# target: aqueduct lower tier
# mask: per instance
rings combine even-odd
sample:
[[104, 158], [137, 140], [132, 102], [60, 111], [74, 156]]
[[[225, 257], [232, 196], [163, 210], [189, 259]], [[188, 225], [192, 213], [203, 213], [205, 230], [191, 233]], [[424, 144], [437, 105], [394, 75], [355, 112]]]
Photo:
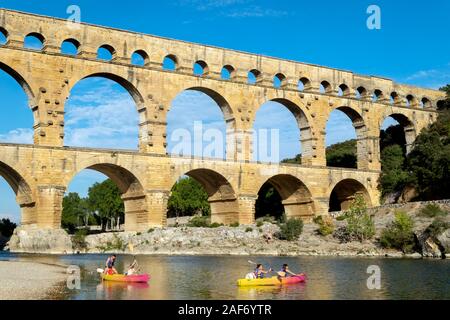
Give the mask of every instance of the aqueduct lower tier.
[[334, 190], [341, 207], [345, 208], [357, 193], [363, 195], [369, 205], [377, 205], [379, 197], [377, 182], [379, 172], [375, 171], [291, 165], [274, 165], [243, 162], [209, 160], [190, 158], [178, 158], [133, 152], [106, 150], [98, 151], [89, 149], [33, 146], [29, 145], [1, 144], [0, 149], [0, 174], [6, 179], [17, 195], [17, 201], [21, 208], [22, 225], [43, 228], [60, 228], [63, 196], [74, 176], [81, 171], [87, 168], [101, 172], [116, 182], [121, 192], [125, 205], [125, 230], [130, 231], [144, 231], [153, 226], [162, 226], [166, 224], [167, 203], [171, 189], [177, 180], [184, 175], [192, 176], [203, 185], [209, 196], [212, 214], [212, 221], [227, 224], [237, 222], [244, 224], [253, 223], [255, 216], [255, 204], [260, 188], [269, 181], [280, 193], [287, 216], [309, 219], [315, 215], [328, 214], [331, 194]]

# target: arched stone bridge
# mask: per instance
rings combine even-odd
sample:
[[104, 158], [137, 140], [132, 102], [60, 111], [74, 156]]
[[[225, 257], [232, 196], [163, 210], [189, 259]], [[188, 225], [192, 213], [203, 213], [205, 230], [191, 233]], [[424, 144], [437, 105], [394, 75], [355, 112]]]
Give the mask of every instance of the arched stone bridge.
[[[34, 145], [0, 144], [0, 175], [6, 179], [17, 195], [17, 200], [22, 209], [22, 225], [59, 229], [63, 195], [72, 178], [83, 169], [89, 168], [103, 173], [116, 182], [123, 194], [126, 214], [126, 230], [140, 231], [166, 224], [166, 207], [171, 188], [179, 176], [188, 175], [199, 181], [209, 194], [213, 221], [249, 223], [254, 220], [255, 200], [262, 185], [268, 181], [280, 192], [287, 215], [307, 218], [328, 212], [330, 197], [333, 190], [343, 209], [357, 192], [363, 194], [370, 206], [379, 204], [378, 180], [380, 171], [379, 134], [384, 118], [391, 116], [404, 126], [407, 143], [411, 144], [418, 133], [437, 118], [437, 105], [446, 97], [442, 92], [397, 84], [388, 79], [358, 75], [345, 71], [279, 59], [86, 24], [74, 24], [64, 20], [0, 9], [0, 32], [8, 39], [0, 48], [0, 68], [18, 81], [27, 94], [34, 117]], [[64, 106], [72, 88], [81, 80], [93, 76], [105, 77], [122, 85], [134, 98], [140, 118], [139, 151], [100, 150], [64, 147]], [[222, 110], [227, 126], [227, 141], [226, 160], [173, 157], [166, 153], [166, 118], [173, 99], [181, 92], [188, 89], [200, 91], [210, 96]], [[296, 118], [301, 133], [302, 165], [278, 165], [252, 162], [252, 128], [258, 108], [267, 101], [276, 101], [288, 108]], [[325, 128], [329, 115], [336, 108], [350, 116], [357, 133], [358, 169], [326, 168], [325, 149]], [[24, 48], [24, 39], [31, 34], [42, 41], [43, 47], [39, 50]], [[66, 41], [74, 44], [78, 51], [75, 55], [61, 54], [61, 44]], [[108, 49], [112, 56], [111, 62], [97, 59], [98, 48]], [[142, 66], [133, 65], [131, 57], [136, 52], [146, 61]], [[175, 65], [175, 70], [163, 70], [164, 58], [170, 58]], [[203, 68], [203, 75], [193, 75], [193, 67], [196, 62]], [[230, 75], [226, 80], [220, 76], [224, 67]], [[274, 78], [278, 78], [279, 86], [274, 85]], [[249, 83], [249, 74], [256, 79]]]

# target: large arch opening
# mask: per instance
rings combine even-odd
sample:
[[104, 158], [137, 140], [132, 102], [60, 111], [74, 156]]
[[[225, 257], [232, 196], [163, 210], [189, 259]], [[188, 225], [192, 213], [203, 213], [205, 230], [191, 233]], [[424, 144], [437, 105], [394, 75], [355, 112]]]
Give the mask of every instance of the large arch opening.
[[357, 195], [361, 195], [364, 199], [367, 206], [369, 207], [371, 206], [371, 202], [369, 194], [365, 186], [358, 181], [353, 179], [344, 179], [335, 185], [330, 195], [329, 206], [329, 212], [334, 212], [339, 211], [348, 210], [351, 204]]
[[0, 62], [0, 94], [2, 97], [2, 107], [0, 107], [0, 142], [9, 143], [32, 144], [34, 132], [33, 127], [37, 122], [37, 108], [32, 111], [29, 109], [33, 106], [34, 96], [30, 87], [22, 76], [10, 67]]
[[406, 170], [406, 156], [410, 151], [416, 136], [413, 123], [405, 116], [401, 114], [392, 114], [384, 119], [380, 129], [380, 158], [383, 173], [380, 180], [382, 195], [385, 199], [396, 199], [405, 186], [409, 178], [409, 174]]
[[188, 172], [178, 180], [172, 189], [168, 204], [168, 218], [174, 217], [198, 215], [210, 216], [210, 222], [213, 223], [229, 225], [239, 221], [239, 207], [236, 195], [233, 188], [227, 179], [220, 174], [212, 170], [206, 169], [196, 169]]
[[133, 231], [140, 230], [140, 225], [147, 225], [148, 219], [146, 207], [146, 198], [143, 186], [135, 175], [126, 169], [117, 165], [111, 164], [95, 164], [77, 173], [71, 180], [69, 184], [63, 200], [63, 209], [61, 222], [62, 226], [70, 232], [74, 232], [80, 228], [87, 228], [91, 231], [103, 232], [104, 231]]
[[26, 181], [18, 172], [8, 165], [0, 161], [0, 190], [1, 194], [0, 203], [1, 203], [0, 210], [0, 219], [6, 219], [18, 225], [32, 225], [37, 223], [35, 211], [35, 204], [29, 184]]
[[79, 147], [120, 149], [138, 150], [139, 142], [139, 124], [141, 120], [137, 111], [143, 104], [143, 99], [135, 87], [125, 79], [111, 74], [97, 73], [88, 76], [78, 82], [71, 89], [70, 95], [65, 105], [65, 134], [64, 141], [66, 146]]
[[325, 142], [327, 147], [326, 152], [327, 166], [333, 167], [356, 168], [361, 168], [367, 156], [365, 145], [366, 141], [364, 140], [366, 133], [366, 127], [363, 118], [354, 109], [347, 107], [339, 107], [331, 112], [326, 127], [326, 135]]
[[312, 145], [311, 141], [312, 135], [310, 126], [306, 116], [299, 106], [288, 100], [284, 99], [274, 99], [265, 103], [258, 109], [253, 126], [254, 131], [253, 138], [253, 161], [277, 163], [281, 162], [286, 163], [309, 164], [312, 158]]
[[206, 158], [224, 159], [232, 154], [232, 140], [235, 129], [235, 119], [231, 108], [227, 101], [217, 92], [207, 88], [199, 87], [192, 87], [177, 95], [171, 104], [171, 108], [167, 115], [167, 126], [168, 148], [168, 153], [178, 156], [192, 156]]
[[282, 174], [272, 177], [263, 184], [258, 193], [258, 198], [255, 204], [255, 218], [257, 219], [269, 216], [275, 219], [280, 219], [285, 214], [287, 218], [300, 218], [307, 219], [313, 216], [315, 211], [311, 193], [304, 183], [295, 177], [294, 176]]

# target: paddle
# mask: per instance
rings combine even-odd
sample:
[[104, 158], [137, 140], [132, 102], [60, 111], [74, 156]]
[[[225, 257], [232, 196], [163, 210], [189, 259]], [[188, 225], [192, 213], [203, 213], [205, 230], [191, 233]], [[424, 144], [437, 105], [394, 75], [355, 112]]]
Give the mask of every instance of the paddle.
[[[258, 265], [258, 263], [256, 263], [250, 260], [247, 261], [249, 264]], [[273, 268], [271, 267], [269, 267], [269, 271], [267, 272], [274, 272]]]
[[96, 269], [97, 273], [104, 273], [104, 269], [98, 268]]

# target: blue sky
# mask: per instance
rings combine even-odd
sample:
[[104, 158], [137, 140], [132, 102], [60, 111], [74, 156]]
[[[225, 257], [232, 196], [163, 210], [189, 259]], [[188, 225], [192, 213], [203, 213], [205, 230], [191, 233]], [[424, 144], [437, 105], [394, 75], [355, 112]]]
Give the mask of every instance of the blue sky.
[[[0, 7], [64, 18], [68, 18], [67, 7], [74, 4], [81, 8], [81, 20], [86, 22], [190, 41], [349, 70], [363, 74], [387, 77], [399, 82], [433, 88], [437, 88], [450, 82], [450, 53], [448, 16], [450, 2], [446, 0], [427, 1], [367, 1], [363, 0], [331, 1], [204, 0], [144, 1], [30, 1], [2, 0]], [[117, 84], [101, 79], [84, 80], [76, 85], [66, 106], [66, 145], [77, 146], [137, 149], [137, 115], [133, 101], [127, 92]], [[33, 119], [24, 94], [16, 82], [0, 71], [0, 93], [2, 97], [0, 108], [0, 142], [31, 143]], [[172, 104], [172, 109], [168, 116], [169, 138], [179, 128], [192, 132], [193, 121], [202, 121], [204, 128], [225, 131], [222, 113], [210, 98], [200, 93], [186, 92], [180, 94]], [[266, 103], [257, 113], [255, 129], [270, 128], [280, 129], [280, 158], [290, 157], [300, 152], [299, 133], [295, 120], [287, 110], [274, 103]], [[355, 137], [350, 120], [339, 112], [334, 112], [327, 125], [327, 145]], [[0, 177], [0, 217], [7, 216], [19, 221], [19, 211], [10, 188]], [[105, 179], [102, 174], [86, 171], [79, 174], [68, 189], [85, 195], [91, 183]], [[381, 7], [381, 30], [369, 30], [366, 26], [367, 6], [375, 4]], [[176, 143], [169, 139], [169, 150], [173, 149]]]

